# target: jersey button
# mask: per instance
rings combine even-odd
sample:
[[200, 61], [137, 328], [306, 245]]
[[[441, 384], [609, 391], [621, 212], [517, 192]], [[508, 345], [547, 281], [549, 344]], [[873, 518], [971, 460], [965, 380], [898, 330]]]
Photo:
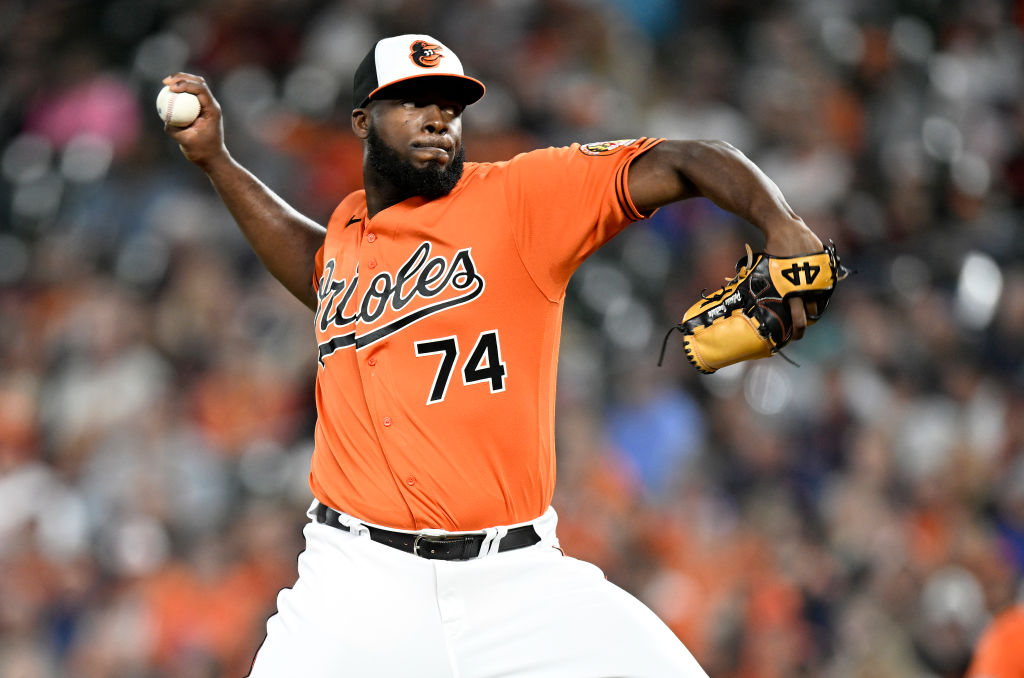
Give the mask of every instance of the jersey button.
[[384, 417], [382, 421], [383, 425], [386, 427], [390, 427], [392, 424], [392, 419], [389, 417]]
[[367, 234], [366, 238], [369, 243], [371, 243], [375, 242], [376, 238], [376, 237], [375, 233], [370, 232], [372, 233]]
[[406, 479], [406, 483], [408, 486], [412, 486], [416, 484], [416, 478], [412, 476], [410, 476]]
[[367, 361], [368, 365], [372, 367], [376, 365], [378, 360], [374, 357], [370, 357]]
[[377, 264], [376, 260], [371, 258], [367, 263], [368, 267], [371, 269], [375, 268]]

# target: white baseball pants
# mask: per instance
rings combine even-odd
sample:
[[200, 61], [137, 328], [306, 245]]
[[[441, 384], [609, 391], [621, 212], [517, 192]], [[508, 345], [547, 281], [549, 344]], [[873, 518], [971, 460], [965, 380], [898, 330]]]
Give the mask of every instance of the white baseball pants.
[[341, 522], [354, 531], [347, 532], [313, 521], [305, 527], [306, 549], [298, 559], [298, 582], [278, 595], [278, 612], [267, 622], [267, 636], [256, 657], [250, 678], [286, 678], [398, 677], [449, 678], [548, 677], [557, 678], [708, 677], [676, 636], [641, 602], [606, 580], [597, 566], [563, 555], [557, 548], [555, 512], [551, 509], [533, 524], [542, 540], [534, 546], [498, 553], [496, 539], [476, 559], [464, 561], [427, 560], [372, 541], [356, 519], [343, 514]]

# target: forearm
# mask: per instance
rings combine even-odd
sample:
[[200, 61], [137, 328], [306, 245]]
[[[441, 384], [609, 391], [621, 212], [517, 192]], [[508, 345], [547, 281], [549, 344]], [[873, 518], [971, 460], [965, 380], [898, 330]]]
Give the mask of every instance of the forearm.
[[165, 126], [166, 133], [177, 142], [185, 157], [204, 171], [258, 256], [269, 271], [294, 295], [313, 310], [316, 306], [313, 282], [316, 252], [324, 240], [325, 229], [297, 212], [253, 175], [232, 159], [224, 143], [221, 108], [202, 76], [180, 72], [163, 79], [164, 84], [175, 92], [188, 92], [198, 97], [201, 111], [198, 118], [186, 127]]
[[225, 152], [215, 160], [202, 166], [218, 194], [267, 270], [308, 307], [315, 309], [316, 301], [312, 286], [314, 271], [314, 257], [324, 238], [324, 228], [298, 212]]
[[789, 205], [776, 184], [740, 151], [726, 142], [718, 141], [701, 141], [697, 142], [679, 142], [682, 148], [678, 155], [679, 163], [677, 169], [693, 187], [698, 194], [707, 198], [721, 208], [735, 214], [769, 234], [776, 227], [784, 227], [802, 221]]
[[783, 255], [799, 254], [821, 249], [821, 243], [789, 205], [776, 184], [741, 152], [725, 141], [665, 141], [633, 162], [629, 177], [629, 189], [634, 202], [642, 212], [679, 200], [701, 196], [763, 230], [766, 240], [766, 250]]

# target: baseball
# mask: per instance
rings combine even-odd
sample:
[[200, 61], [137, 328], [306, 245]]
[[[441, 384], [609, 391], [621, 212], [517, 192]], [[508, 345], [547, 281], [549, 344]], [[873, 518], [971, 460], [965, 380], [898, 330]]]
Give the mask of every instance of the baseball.
[[166, 125], [178, 127], [187, 127], [195, 121], [201, 110], [199, 99], [193, 94], [185, 92], [172, 92], [168, 86], [164, 86], [157, 95], [156, 106], [157, 112]]

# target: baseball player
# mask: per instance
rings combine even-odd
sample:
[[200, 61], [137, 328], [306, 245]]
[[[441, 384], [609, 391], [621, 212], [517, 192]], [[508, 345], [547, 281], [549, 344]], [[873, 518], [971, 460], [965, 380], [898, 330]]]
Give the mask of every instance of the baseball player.
[[[191, 127], [167, 130], [189, 159], [203, 169], [269, 271], [314, 312], [317, 351], [315, 448], [309, 477], [313, 498], [295, 585], [281, 592], [250, 675], [254, 677], [416, 676], [474, 678], [505, 676], [705, 676], [699, 665], [666, 626], [643, 604], [606, 580], [597, 567], [562, 554], [557, 544], [555, 511], [550, 506], [555, 480], [554, 425], [555, 381], [561, 318], [567, 281], [583, 260], [629, 224], [674, 201], [702, 195], [764, 230], [768, 252], [789, 254], [820, 250], [823, 244], [790, 209], [775, 185], [729, 144], [640, 138], [543, 149], [491, 164], [464, 162], [462, 111], [484, 95], [484, 85], [467, 75], [451, 48], [428, 35], [403, 35], [379, 40], [355, 72], [351, 127], [363, 144], [364, 189], [343, 198], [325, 229], [302, 216], [234, 161], [224, 146], [220, 109], [202, 77], [180, 72], [164, 80], [173, 90], [198, 95], [203, 112]], [[792, 300], [797, 334], [806, 326], [803, 301]]]

